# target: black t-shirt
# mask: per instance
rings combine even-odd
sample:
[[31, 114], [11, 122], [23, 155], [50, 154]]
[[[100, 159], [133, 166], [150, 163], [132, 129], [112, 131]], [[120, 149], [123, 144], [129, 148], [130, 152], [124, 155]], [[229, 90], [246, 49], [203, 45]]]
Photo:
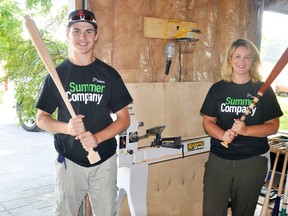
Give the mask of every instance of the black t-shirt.
[[[71, 104], [76, 114], [81, 114], [85, 116], [84, 120], [85, 130], [95, 133], [102, 130], [112, 123], [111, 112], [115, 113], [123, 108], [132, 102], [132, 98], [118, 72], [114, 68], [97, 59], [92, 64], [85, 66], [79, 66], [75, 65], [68, 60], [66, 60], [56, 68], [58, 74], [66, 93], [67, 97]], [[117, 145], [115, 137], [99, 144], [95, 149], [99, 154], [102, 160], [91, 166], [87, 158], [87, 153], [83, 148], [79, 140], [75, 140], [75, 137], [63, 134], [55, 134], [54, 138], [54, 142], [57, 152], [76, 163], [82, 166], [88, 167], [100, 164], [115, 154]], [[54, 83], [54, 82], [49, 74], [45, 80], [40, 96], [36, 105], [37, 108], [42, 110], [51, 114], [57, 109], [57, 117], [59, 121], [68, 122], [71, 116]]]
[[[212, 85], [207, 95], [200, 111], [203, 114], [208, 116], [217, 118], [217, 125], [224, 130], [230, 129], [234, 123], [234, 119], [240, 118], [247, 109], [262, 86], [263, 82], [254, 84], [250, 81], [244, 84], [237, 84], [233, 82], [226, 82], [222, 80]], [[255, 137], [238, 135], [229, 146], [228, 148], [223, 147], [220, 140], [211, 137], [211, 152], [225, 159], [235, 159], [233, 160], [243, 159], [263, 154], [269, 150], [269, 147], [267, 137]], [[263, 124], [264, 122], [283, 115], [283, 114], [279, 105], [276, 97], [271, 87], [269, 87], [256, 105], [251, 111], [250, 115], [246, 117], [245, 122], [246, 126], [253, 125]]]

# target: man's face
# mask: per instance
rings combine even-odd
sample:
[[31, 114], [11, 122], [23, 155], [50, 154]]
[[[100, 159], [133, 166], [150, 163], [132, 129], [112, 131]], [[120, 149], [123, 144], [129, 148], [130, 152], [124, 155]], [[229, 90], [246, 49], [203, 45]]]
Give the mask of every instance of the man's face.
[[94, 44], [98, 37], [98, 35], [93, 25], [89, 23], [85, 22], [78, 22], [73, 24], [66, 30], [67, 40], [71, 43], [73, 51], [79, 52], [83, 54], [93, 51]]

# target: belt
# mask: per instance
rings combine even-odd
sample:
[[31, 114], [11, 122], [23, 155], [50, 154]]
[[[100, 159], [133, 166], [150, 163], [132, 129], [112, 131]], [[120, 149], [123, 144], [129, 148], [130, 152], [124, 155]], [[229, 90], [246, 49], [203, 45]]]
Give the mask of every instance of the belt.
[[58, 154], [57, 161], [60, 163], [64, 163], [65, 171], [67, 168], [66, 161], [64, 156], [60, 154]]

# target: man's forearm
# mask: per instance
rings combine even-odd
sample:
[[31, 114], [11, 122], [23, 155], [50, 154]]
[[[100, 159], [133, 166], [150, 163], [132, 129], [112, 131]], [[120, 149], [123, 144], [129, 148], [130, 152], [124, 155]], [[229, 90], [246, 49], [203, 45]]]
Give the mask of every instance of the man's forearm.
[[67, 127], [67, 123], [63, 122], [61, 122], [55, 119], [50, 116], [41, 116], [39, 119], [38, 117], [36, 122], [39, 128], [41, 128], [43, 130], [53, 133], [60, 133], [67, 134], [66, 127]]

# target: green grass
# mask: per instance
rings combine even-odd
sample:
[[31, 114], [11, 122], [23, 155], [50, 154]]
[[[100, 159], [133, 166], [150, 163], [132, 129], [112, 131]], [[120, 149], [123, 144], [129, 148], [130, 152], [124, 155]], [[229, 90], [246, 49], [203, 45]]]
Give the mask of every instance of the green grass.
[[280, 119], [280, 126], [279, 130], [283, 130], [288, 131], [288, 97], [283, 97], [277, 96], [278, 101], [281, 107], [283, 114], [283, 115]]

